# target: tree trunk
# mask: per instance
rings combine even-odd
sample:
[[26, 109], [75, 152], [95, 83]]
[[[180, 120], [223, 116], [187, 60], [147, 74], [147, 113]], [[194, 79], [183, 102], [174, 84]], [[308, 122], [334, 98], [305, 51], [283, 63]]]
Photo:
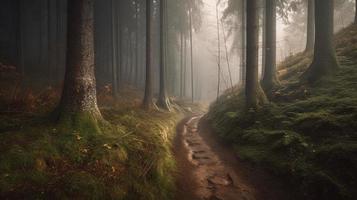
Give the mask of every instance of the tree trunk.
[[229, 74], [230, 86], [232, 90], [232, 93], [234, 88], [233, 81], [231, 70], [229, 54], [228, 49], [227, 40], [226, 31], [224, 25], [224, 23], [221, 23], [222, 28], [222, 32], [224, 41], [225, 53], [227, 65], [228, 73]]
[[265, 56], [264, 75], [261, 83], [263, 88], [267, 94], [271, 94], [272, 91], [279, 83], [276, 73], [276, 0], [266, 0], [266, 13], [265, 20], [266, 18], [265, 29], [266, 29], [265, 34], [265, 48], [262, 50], [265, 52]]
[[48, 35], [49, 33], [48, 46], [48, 57], [49, 65], [52, 71], [50, 76], [52, 80], [52, 84], [56, 84], [56, 80], [57, 72], [56, 74], [57, 68], [57, 50], [56, 45], [57, 31], [57, 15], [56, 0], [49, 0], [48, 4], [49, 14]]
[[217, 59], [217, 64], [218, 68], [217, 77], [217, 94], [216, 98], [218, 99], [220, 95], [220, 91], [221, 75], [221, 53], [220, 36], [220, 32], [219, 19], [218, 4], [216, 4], [216, 14], [217, 32], [217, 54], [218, 52]]
[[121, 11], [121, 1], [117, 1], [117, 13], [116, 17], [117, 21], [117, 58], [117, 79], [117, 93], [121, 92], [120, 91], [121, 82], [122, 78], [121, 79], [122, 71], [121, 73], [122, 67], [122, 30]]
[[316, 32], [315, 37], [314, 58], [312, 63], [308, 69], [303, 75], [302, 77], [310, 83], [312, 83], [318, 80], [322, 77], [331, 74], [338, 69], [338, 64], [334, 47], [333, 42], [333, 34], [334, 24], [333, 26], [334, 18], [334, 0], [315, 0], [315, 21], [316, 23], [315, 28]]
[[151, 23], [151, 4], [152, 4], [151, 0], [146, 0], [146, 20], [147, 25], [146, 36], [146, 75], [145, 88], [145, 92], [143, 104], [144, 109], [149, 110], [153, 108], [154, 107], [152, 89], [152, 77], [151, 58], [151, 28], [152, 30]]
[[183, 34], [181, 29], [180, 34], [180, 59], [179, 57], [180, 61], [180, 73], [179, 71], [180, 75], [179, 78], [180, 82], [179, 89], [179, 95], [181, 100], [183, 97]]
[[111, 18], [112, 24], [111, 23], [112, 35], [112, 77], [112, 91], [114, 98], [117, 98], [118, 93], [117, 68], [118, 70], [117, 63], [117, 21], [116, 12], [117, 12], [116, 8], [116, 4], [115, 0], [111, 0], [111, 14], [112, 14]]
[[167, 62], [165, 62], [165, 21], [166, 23], [165, 14], [165, 4], [168, 2], [165, 0], [160, 0], [160, 88], [158, 101], [157, 103], [158, 107], [159, 107], [166, 110], [170, 110], [170, 103], [168, 97], [167, 99], [166, 82], [166, 72]]
[[187, 93], [187, 57], [188, 59], [187, 50], [187, 36], [188, 35], [184, 34], [184, 56], [183, 63], [184, 61], [183, 66], [183, 97], [186, 97]]
[[315, 42], [315, 0], [308, 0], [308, 11], [307, 28], [307, 40], [306, 45], [305, 52], [309, 52], [313, 51]]
[[242, 25], [241, 28], [241, 37], [242, 35], [241, 41], [242, 39], [241, 44], [241, 81], [242, 85], [244, 85], [246, 81], [246, 38], [247, 40], [246, 35], [246, 0], [242, 0], [242, 6], [241, 21]]
[[192, 31], [193, 33], [192, 16], [192, 7], [189, 12], [189, 23], [190, 33], [189, 31], [190, 35], [189, 34], [190, 38], [190, 50], [191, 66], [191, 101], [194, 102], [194, 75], [193, 58], [193, 35]]
[[48, 25], [49, 27], [48, 18], [48, 13], [49, 15], [48, 8], [48, 1], [41, 1], [40, 4], [40, 35], [40, 53], [39, 64], [40, 68], [44, 71], [43, 75], [45, 75], [45, 79], [42, 81], [46, 81], [49, 85], [51, 81], [51, 79], [49, 75], [51, 74], [51, 70], [48, 61], [48, 38], [49, 40], [48, 33]]
[[134, 81], [137, 88], [139, 87], [139, 25], [140, 27], [139, 20], [139, 1], [136, 1], [135, 14], [136, 23], [135, 28], [135, 81]]
[[23, 6], [24, 2], [22, 0], [18, 0], [18, 17], [19, 25], [18, 32], [19, 36], [18, 47], [18, 53], [19, 65], [18, 63], [19, 68], [19, 72], [21, 75], [23, 79], [25, 75], [25, 60], [24, 49], [25, 35], [24, 31], [25, 27], [24, 4]]
[[94, 51], [93, 6], [93, 0], [72, 0], [68, 2], [68, 23], [67, 56], [67, 60], [64, 86], [61, 101], [58, 108], [59, 120], [69, 124], [71, 126], [80, 126], [77, 128], [92, 127], [98, 130], [97, 122], [102, 121], [102, 117], [97, 105], [96, 88], [96, 83], [94, 69]]
[[355, 2], [355, 19], [354, 23], [357, 24], [357, 0]]
[[247, 27], [246, 31], [247, 35], [247, 58], [246, 81], [246, 102], [247, 108], [257, 108], [267, 102], [267, 100], [263, 90], [261, 88], [258, 79], [258, 65], [259, 31], [259, 22], [257, 8], [257, 0], [248, 0], [247, 3]]

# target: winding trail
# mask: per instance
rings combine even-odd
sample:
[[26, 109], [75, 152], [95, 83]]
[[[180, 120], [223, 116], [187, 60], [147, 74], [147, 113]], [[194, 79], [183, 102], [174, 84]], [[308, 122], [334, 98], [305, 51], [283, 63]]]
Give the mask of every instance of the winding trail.
[[178, 125], [174, 151], [178, 165], [178, 171], [177, 184], [178, 190], [176, 196], [176, 200], [249, 200], [260, 199], [269, 200], [290, 199], [281, 191], [285, 191], [285, 187], [264, 173], [255, 169], [237, 158], [233, 151], [218, 141], [211, 132], [209, 125], [202, 118], [202, 116], [196, 116], [185, 119]]

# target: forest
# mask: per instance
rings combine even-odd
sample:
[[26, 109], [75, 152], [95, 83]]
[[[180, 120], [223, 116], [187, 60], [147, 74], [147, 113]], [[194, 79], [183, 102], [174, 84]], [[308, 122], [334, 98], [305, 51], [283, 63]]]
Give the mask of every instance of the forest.
[[357, 200], [357, 0], [0, 0], [0, 199], [9, 200], [26, 199], [163, 200]]

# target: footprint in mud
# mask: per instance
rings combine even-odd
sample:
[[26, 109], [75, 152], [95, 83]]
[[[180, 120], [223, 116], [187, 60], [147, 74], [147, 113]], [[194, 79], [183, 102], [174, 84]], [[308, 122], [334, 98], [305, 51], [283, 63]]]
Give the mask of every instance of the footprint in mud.
[[229, 174], [226, 174], [226, 176], [220, 176], [216, 175], [208, 178], [208, 183], [213, 185], [216, 186], [214, 185], [228, 186], [233, 184], [233, 181]]

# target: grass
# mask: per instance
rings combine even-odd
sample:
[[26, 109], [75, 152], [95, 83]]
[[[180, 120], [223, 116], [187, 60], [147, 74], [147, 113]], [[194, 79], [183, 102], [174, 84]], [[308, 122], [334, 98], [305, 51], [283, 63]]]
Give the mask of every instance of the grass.
[[351, 26], [339, 32], [336, 36], [335, 41], [340, 65], [340, 69], [337, 74], [319, 81], [311, 87], [300, 83], [299, 78], [311, 62], [311, 54], [305, 54], [301, 53], [289, 58], [280, 65], [279, 72], [282, 85], [275, 93], [271, 103], [256, 111], [247, 111], [244, 107], [244, 96], [238, 87], [233, 94], [228, 92], [212, 105], [207, 116], [216, 132], [224, 139], [232, 144], [234, 149], [240, 157], [265, 168], [280, 177], [294, 189], [298, 199], [357, 199], [357, 193], [357, 77], [357, 26]]
[[[112, 108], [102, 108], [102, 114], [109, 123], [100, 127], [102, 131], [99, 135], [95, 130], [88, 127], [83, 127], [78, 130], [68, 129], [52, 123], [43, 118], [36, 117], [34, 121], [29, 119], [34, 115], [14, 114], [16, 115], [1, 114], [1, 125], [3, 129], [0, 133], [0, 199], [7, 199], [150, 199], [172, 199], [174, 187], [173, 173], [175, 172], [175, 164], [171, 149], [175, 125], [180, 116], [178, 112], [169, 113], [156, 111], [148, 113], [133, 105], [122, 104]], [[22, 123], [24, 118], [30, 123]]]

